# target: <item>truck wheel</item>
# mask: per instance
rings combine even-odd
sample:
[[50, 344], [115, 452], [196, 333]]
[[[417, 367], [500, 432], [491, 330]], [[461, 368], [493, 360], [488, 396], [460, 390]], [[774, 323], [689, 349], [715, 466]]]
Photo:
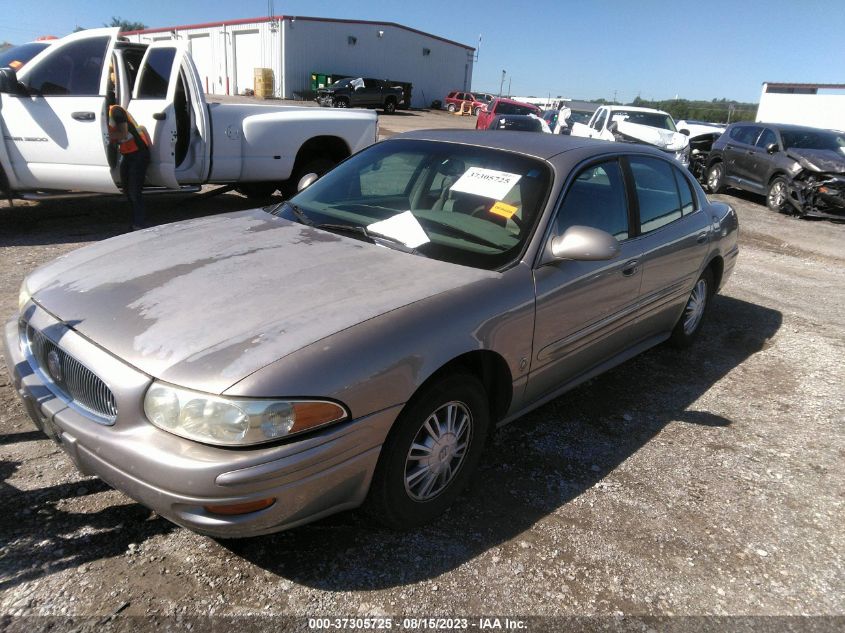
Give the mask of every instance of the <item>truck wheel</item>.
[[468, 482], [481, 458], [490, 423], [488, 400], [484, 388], [473, 375], [455, 372], [422, 389], [401, 413], [383, 445], [365, 508], [378, 520], [395, 529], [412, 528], [435, 519], [451, 505]]
[[707, 176], [707, 183], [708, 191], [715, 194], [722, 193], [725, 188], [723, 183], [724, 179], [724, 168], [722, 162], [717, 162], [710, 167]]
[[265, 199], [270, 197], [274, 194], [278, 187], [275, 183], [259, 182], [254, 183], [243, 183], [236, 188], [236, 191], [250, 199]]
[[342, 108], [347, 108], [348, 106], [348, 102], [346, 99], [342, 98], [336, 98], [333, 102], [333, 107]]
[[385, 102], [383, 110], [385, 114], [393, 114], [396, 109], [396, 103], [394, 99], [389, 99]]
[[288, 180], [283, 183], [280, 189], [285, 199], [288, 199], [297, 193], [298, 184], [301, 178], [310, 173], [315, 173], [319, 176], [323, 175], [333, 168], [338, 162], [331, 158], [325, 157], [317, 157], [304, 160], [301, 165], [296, 167], [294, 172]]
[[786, 178], [779, 176], [772, 180], [768, 187], [767, 198], [767, 205], [769, 209], [780, 213], [784, 213], [789, 209], [788, 192], [788, 184]]
[[451, 103], [450, 102], [447, 106], [447, 111], [451, 113], [453, 113], [456, 111], [456, 107], [455, 104]]

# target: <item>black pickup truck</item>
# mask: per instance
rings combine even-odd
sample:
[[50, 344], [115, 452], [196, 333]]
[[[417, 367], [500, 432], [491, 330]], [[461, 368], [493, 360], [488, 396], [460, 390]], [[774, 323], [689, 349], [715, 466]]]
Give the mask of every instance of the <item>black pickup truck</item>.
[[347, 107], [382, 108], [386, 114], [390, 114], [403, 104], [404, 96], [402, 86], [392, 86], [386, 81], [371, 78], [349, 77], [337, 81], [327, 87], [317, 90], [316, 100], [321, 106], [346, 108]]

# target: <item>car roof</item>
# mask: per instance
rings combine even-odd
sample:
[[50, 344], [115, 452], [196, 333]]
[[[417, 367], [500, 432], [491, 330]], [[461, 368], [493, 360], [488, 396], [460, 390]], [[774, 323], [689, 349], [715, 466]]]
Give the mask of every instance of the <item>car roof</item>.
[[612, 111], [616, 110], [620, 110], [634, 112], [646, 112], [664, 114], [668, 114], [667, 112], [660, 110], [652, 108], [641, 107], [635, 106], [611, 105], [607, 105], [603, 107], [606, 107]]
[[733, 126], [744, 125], [752, 125], [760, 127], [768, 127], [779, 131], [796, 132], [831, 132], [833, 131], [826, 128], [788, 124], [761, 122], [743, 121], [741, 122], [736, 122]]
[[[562, 153], [580, 149], [595, 148], [597, 154], [614, 151], [649, 150], [648, 146], [638, 144], [616, 143], [603, 140], [578, 137], [567, 135], [539, 134], [535, 132], [516, 132], [510, 131], [500, 134], [496, 131], [482, 130], [463, 130], [432, 129], [411, 131], [394, 136], [384, 142], [389, 142], [394, 139], [421, 140], [444, 142], [472, 145], [514, 152], [546, 160]], [[658, 156], [664, 154], [655, 149]]]

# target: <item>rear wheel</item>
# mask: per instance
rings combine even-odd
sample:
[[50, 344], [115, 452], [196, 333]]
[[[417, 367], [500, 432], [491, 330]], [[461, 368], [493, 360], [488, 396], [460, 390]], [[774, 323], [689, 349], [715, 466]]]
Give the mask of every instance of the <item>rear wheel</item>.
[[708, 267], [702, 274], [696, 282], [689, 296], [682, 314], [674, 328], [669, 341], [672, 346], [679, 348], [685, 348], [692, 344], [699, 332], [705, 315], [709, 307], [710, 300], [715, 291], [713, 275]]
[[385, 525], [396, 528], [410, 528], [431, 521], [447, 509], [467, 484], [480, 459], [490, 424], [488, 402], [483, 386], [470, 374], [459, 373], [447, 376], [423, 389], [406, 407], [395, 424], [383, 446], [367, 502], [367, 510]]
[[392, 99], [388, 99], [384, 105], [384, 110], [385, 114], [393, 114], [396, 109], [396, 102]]
[[338, 161], [326, 156], [304, 159], [301, 164], [296, 166], [294, 172], [291, 176], [280, 188], [285, 198], [288, 199], [297, 193], [298, 184], [301, 178], [310, 173], [314, 173], [321, 177], [335, 166]]
[[721, 162], [717, 162], [710, 167], [707, 176], [707, 181], [708, 191], [711, 193], [717, 194], [724, 191], [724, 167]]
[[786, 212], [789, 208], [788, 193], [788, 184], [786, 178], [779, 176], [772, 180], [769, 186], [767, 194], [767, 205], [769, 209], [782, 213]]

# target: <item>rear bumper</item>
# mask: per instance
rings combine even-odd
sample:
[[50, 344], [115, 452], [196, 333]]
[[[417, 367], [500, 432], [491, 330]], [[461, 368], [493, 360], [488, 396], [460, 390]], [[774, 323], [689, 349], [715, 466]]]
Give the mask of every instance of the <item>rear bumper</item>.
[[[33, 370], [22, 351], [17, 318], [6, 324], [3, 339], [4, 355], [13, 383], [35, 425], [56, 441], [83, 474], [94, 475], [175, 523], [207, 535], [226, 538], [254, 536], [287, 529], [363, 503], [366, 496], [383, 441], [399, 410], [399, 406], [327, 429], [321, 433], [279, 445], [244, 450], [213, 447], [186, 440], [156, 428], [145, 420], [142, 408], [143, 396], [152, 379], [122, 363], [38, 309], [28, 311], [30, 322], [42, 332], [47, 325], [52, 339], [71, 355], [100, 375], [115, 395], [119, 410], [114, 425], [106, 426], [85, 415], [53, 391], [40, 373]], [[273, 497], [276, 503], [266, 509], [244, 515], [230, 516], [208, 512], [203, 506], [245, 503]], [[117, 372], [94, 361], [104, 355], [123, 367]]]

